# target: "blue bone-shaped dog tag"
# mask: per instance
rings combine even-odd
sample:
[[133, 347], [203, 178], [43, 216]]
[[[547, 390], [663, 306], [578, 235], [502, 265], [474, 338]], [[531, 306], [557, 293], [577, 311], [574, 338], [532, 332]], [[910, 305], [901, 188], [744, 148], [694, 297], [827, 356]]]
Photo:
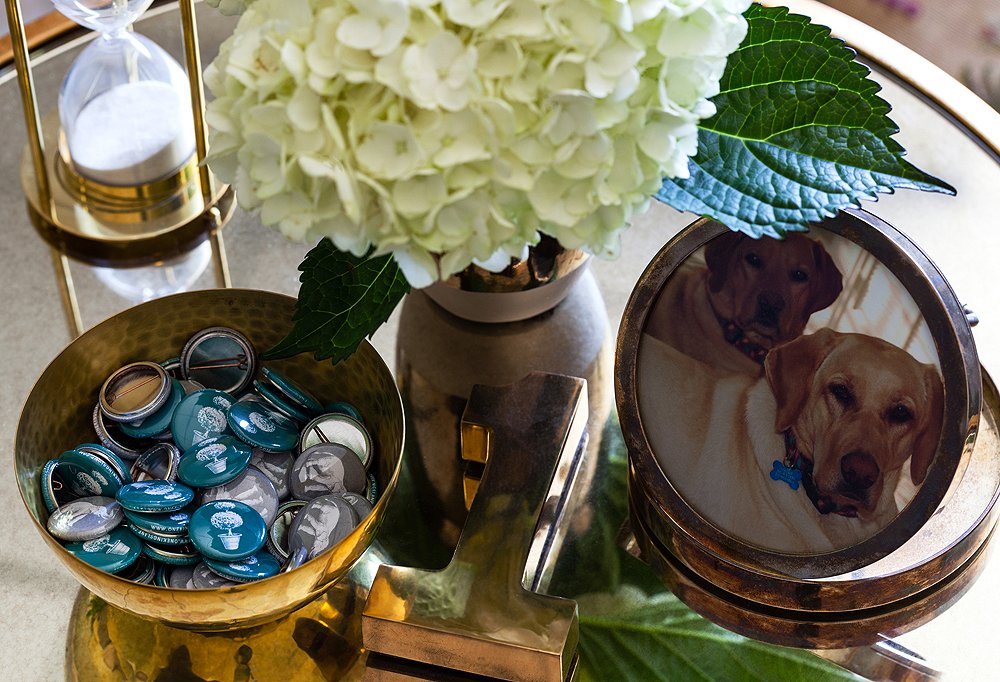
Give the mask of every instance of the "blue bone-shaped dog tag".
[[773, 463], [773, 468], [769, 476], [775, 481], [783, 481], [788, 484], [792, 490], [798, 490], [800, 482], [802, 478], [802, 473], [799, 469], [786, 466], [781, 462], [776, 459]]

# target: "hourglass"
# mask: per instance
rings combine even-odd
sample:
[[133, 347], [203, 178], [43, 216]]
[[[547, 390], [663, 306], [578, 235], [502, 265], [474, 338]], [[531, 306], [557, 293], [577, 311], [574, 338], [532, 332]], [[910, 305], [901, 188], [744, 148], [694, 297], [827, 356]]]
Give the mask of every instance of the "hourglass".
[[195, 145], [187, 78], [179, 64], [153, 41], [130, 30], [130, 26], [151, 4], [152, 0], [54, 0], [55, 7], [68, 18], [100, 33], [74, 61], [62, 83], [58, 106], [64, 144], [63, 159], [76, 174], [91, 181], [112, 186], [135, 186], [160, 180], [174, 174], [193, 157]]
[[[29, 143], [21, 164], [21, 180], [33, 226], [51, 247], [55, 271], [71, 332], [75, 335], [83, 330], [69, 259], [97, 269], [98, 278], [130, 300], [182, 290], [206, 268], [206, 250], [198, 247], [209, 241], [216, 284], [229, 287], [229, 276], [221, 230], [234, 211], [234, 191], [218, 181], [202, 162], [207, 153], [195, 0], [178, 1], [183, 42], [184, 68], [152, 39], [131, 30], [153, 0], [53, 0], [54, 7], [71, 21], [98, 33], [79, 53], [63, 76], [57, 110], [41, 116], [34, 87], [33, 60], [43, 69], [56, 68], [64, 51], [54, 50], [32, 57], [28, 49], [19, 0], [4, 0]], [[145, 17], [140, 24], [153, 36], [169, 36], [170, 11]]]

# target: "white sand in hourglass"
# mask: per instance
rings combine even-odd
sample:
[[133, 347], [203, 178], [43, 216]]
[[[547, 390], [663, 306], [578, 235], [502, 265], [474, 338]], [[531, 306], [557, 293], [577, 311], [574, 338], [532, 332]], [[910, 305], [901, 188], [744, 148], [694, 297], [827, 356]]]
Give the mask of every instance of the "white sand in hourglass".
[[96, 181], [111, 185], [135, 185], [160, 179], [177, 170], [194, 153], [194, 137], [190, 111], [170, 84], [154, 81], [140, 81], [117, 86], [99, 95], [85, 105], [76, 119], [69, 144], [70, 155], [79, 174]]

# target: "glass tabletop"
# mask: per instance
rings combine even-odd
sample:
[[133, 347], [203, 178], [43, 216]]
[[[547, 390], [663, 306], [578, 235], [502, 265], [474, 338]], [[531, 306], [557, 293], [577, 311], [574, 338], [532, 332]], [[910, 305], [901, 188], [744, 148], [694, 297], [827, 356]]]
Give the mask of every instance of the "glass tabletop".
[[[945, 272], [959, 297], [973, 308], [981, 319], [975, 335], [982, 363], [987, 369], [1000, 366], [1000, 301], [992, 275], [1000, 244], [995, 198], [1000, 182], [1000, 158], [981, 135], [1000, 136], [999, 118], [953, 80], [899, 49], [897, 45], [814, 3], [795, 2], [793, 8], [829, 22], [871, 62], [901, 131], [897, 137], [915, 164], [958, 188], [957, 197], [903, 191], [864, 206], [909, 235]], [[11, 450], [20, 408], [36, 377], [71, 339], [66, 326], [50, 250], [30, 225], [18, 171], [26, 139], [12, 68], [0, 72], [0, 121], [4, 122], [0, 152], [0, 213], [3, 217], [3, 238], [0, 242], [0, 284], [5, 322], [0, 330], [4, 361], [0, 366], [0, 435]], [[0, 645], [20, 680], [53, 679], [63, 667], [67, 622], [79, 586], [54, 560], [29, 524], [12, 475], [0, 480], [0, 531], [6, 541], [0, 556], [0, 606], [4, 614]], [[1000, 616], [994, 606], [1000, 599], [1000, 563], [994, 560], [967, 594], [937, 619], [898, 639], [955, 679], [985, 679], [996, 655], [989, 648], [968, 646], [1000, 627]], [[295, 294], [298, 284], [296, 267], [309, 246], [289, 243], [278, 233], [262, 226], [257, 217], [238, 210], [224, 231], [233, 285]], [[621, 256], [615, 261], [595, 260], [592, 265], [606, 303], [613, 338], [629, 294], [652, 255], [693, 217], [655, 203], [624, 235]], [[74, 262], [71, 267], [86, 328], [156, 292], [140, 281], [141, 272], [104, 270]], [[54, 109], [61, 79], [86, 38], [50, 50], [35, 61], [36, 88], [42, 114]], [[140, 29], [180, 59], [180, 28], [172, 5], [150, 13]], [[204, 63], [209, 62], [235, 22], [200, 4], [198, 12]], [[390, 367], [394, 367], [399, 310], [372, 340]], [[192, 281], [190, 288], [214, 287], [210, 266]], [[196, 274], [208, 255], [202, 250], [187, 263]], [[558, 569], [551, 590], [561, 590]], [[178, 264], [174, 278], [189, 275]]]

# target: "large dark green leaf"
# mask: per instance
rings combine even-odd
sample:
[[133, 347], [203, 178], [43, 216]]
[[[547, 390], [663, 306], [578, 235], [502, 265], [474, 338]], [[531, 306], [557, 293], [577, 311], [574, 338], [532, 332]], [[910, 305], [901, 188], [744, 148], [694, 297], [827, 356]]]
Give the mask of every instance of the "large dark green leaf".
[[638, 591], [627, 588], [614, 595], [578, 596], [580, 611], [580, 631], [581, 681], [640, 680], [647, 682], [687, 680], [765, 682], [780, 680], [784, 682], [840, 682], [858, 680], [856, 676], [824, 661], [809, 652], [766, 645], [726, 631], [701, 618], [668, 593], [646, 598]]
[[309, 351], [319, 360], [329, 358], [335, 363], [349, 356], [366, 336], [370, 336], [387, 319], [401, 299], [409, 290], [409, 286], [391, 255], [372, 258], [367, 256], [359, 258], [337, 250], [330, 240], [325, 239], [309, 252], [299, 267], [301, 284], [294, 319], [294, 326], [290, 334], [265, 354], [265, 358], [283, 357]]
[[888, 117], [889, 104], [876, 95], [881, 86], [868, 78], [868, 68], [853, 60], [855, 53], [830, 35], [830, 30], [784, 8], [753, 5], [746, 13], [750, 29], [739, 49], [729, 57], [718, 95], [713, 98], [718, 113], [700, 124], [698, 154], [689, 162], [690, 178], [665, 180], [657, 198], [675, 208], [708, 216], [736, 230], [757, 236], [804, 230], [807, 224], [834, 215], [839, 209], [899, 188], [955, 193], [953, 187], [904, 161], [902, 147], [891, 137], [899, 130]]

